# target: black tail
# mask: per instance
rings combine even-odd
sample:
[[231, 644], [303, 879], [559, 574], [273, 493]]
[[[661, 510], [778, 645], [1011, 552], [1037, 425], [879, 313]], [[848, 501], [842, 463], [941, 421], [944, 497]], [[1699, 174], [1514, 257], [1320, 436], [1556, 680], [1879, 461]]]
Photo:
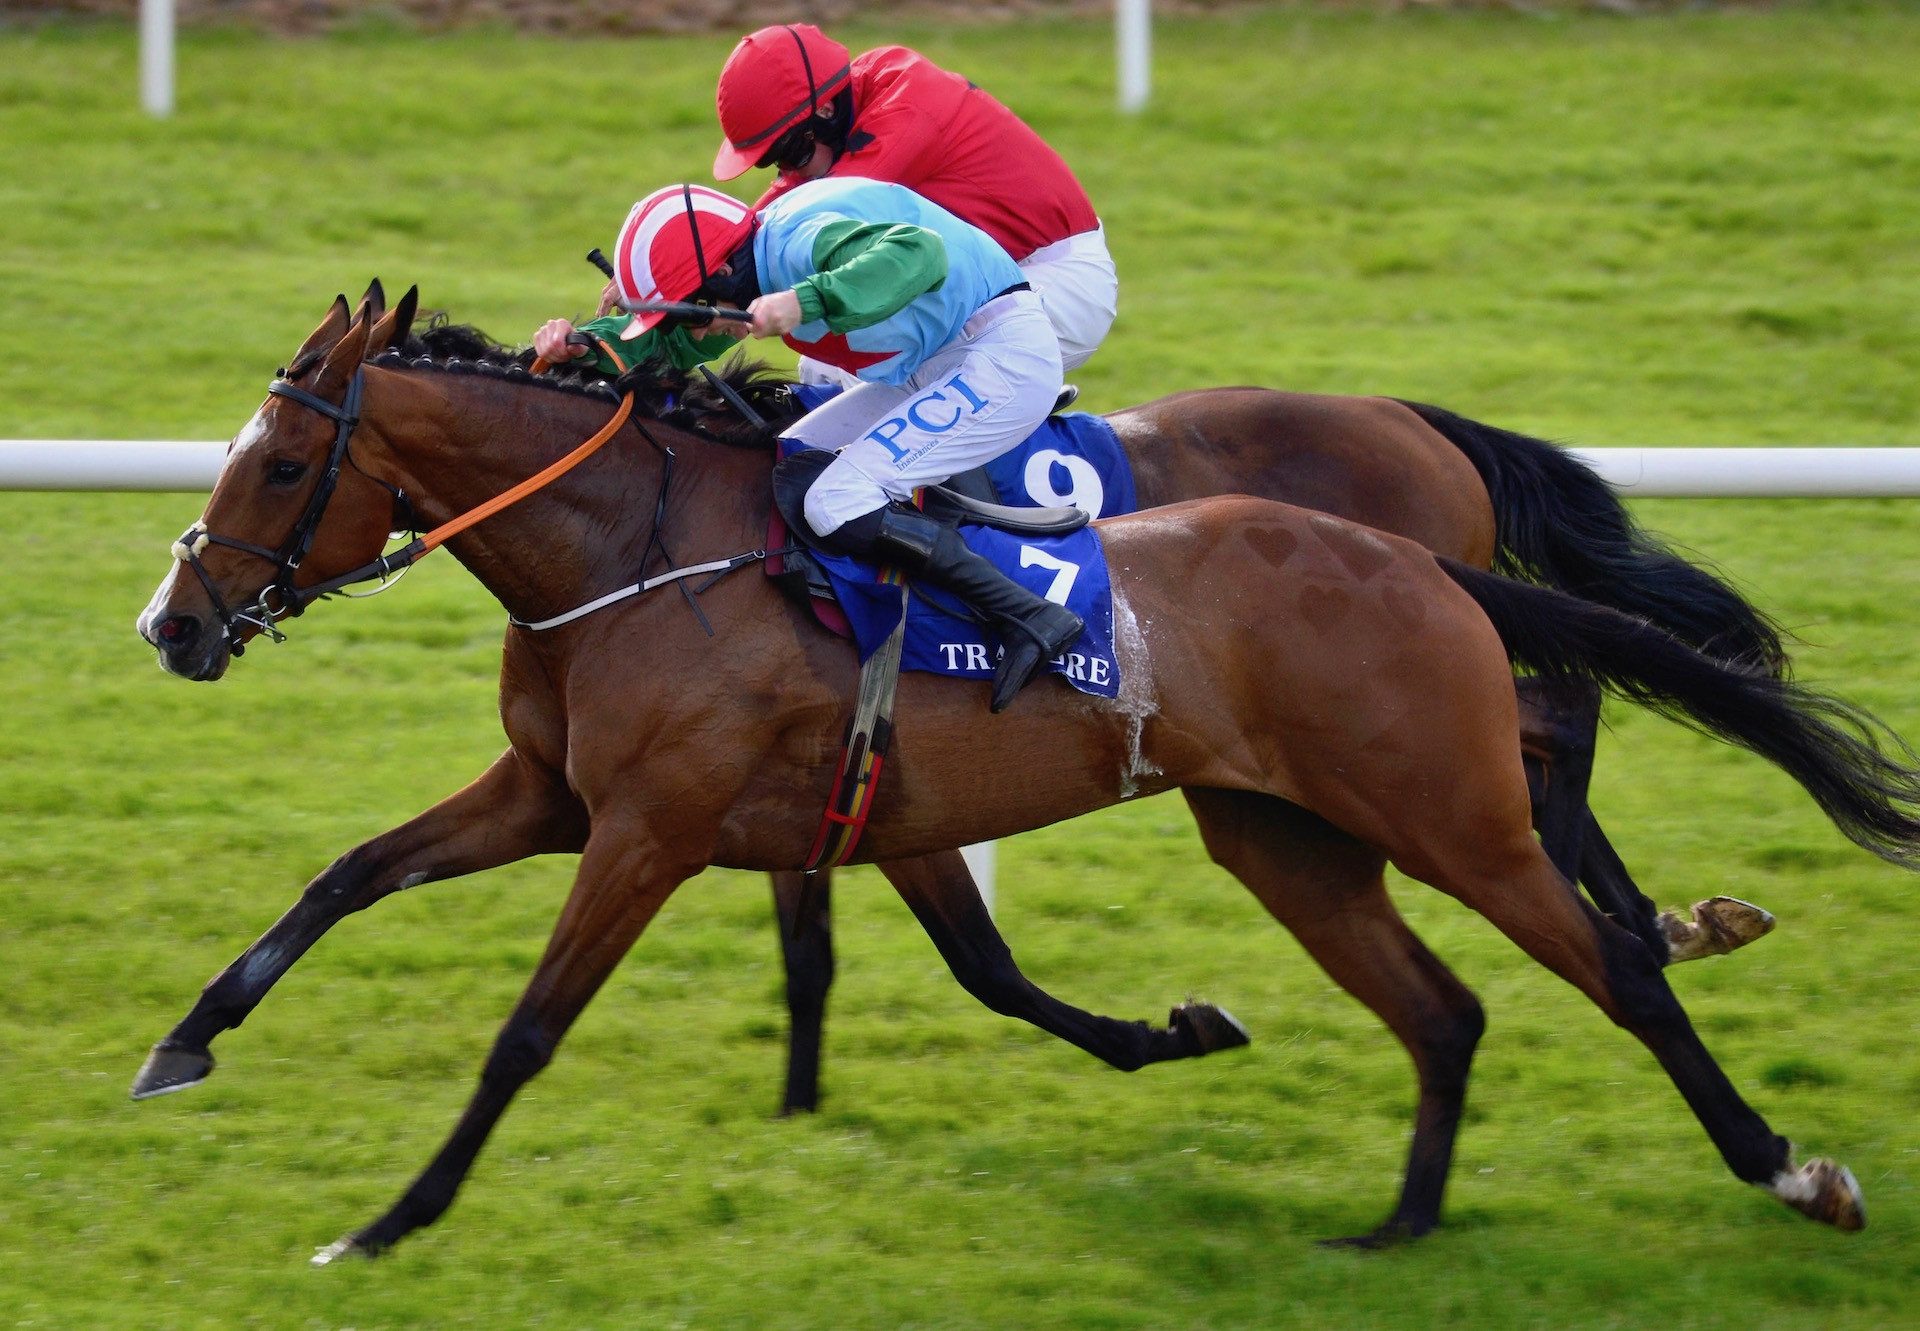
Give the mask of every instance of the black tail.
[[1515, 663], [1548, 676], [1582, 678], [1691, 727], [1759, 754], [1795, 778], [1849, 839], [1886, 860], [1920, 869], [1920, 755], [1867, 711], [1772, 674], [1756, 661], [1720, 661], [1639, 619], [1553, 589], [1516, 581], [1443, 558], [1440, 565], [1486, 612]]
[[1407, 405], [1466, 455], [1483, 479], [1494, 508], [1497, 532], [1496, 571], [1546, 584], [1644, 620], [1718, 660], [1756, 662], [1778, 678], [1790, 670], [1780, 627], [1714, 574], [1683, 559], [1635, 523], [1611, 488], [1586, 465], [1552, 443], [1472, 421], [1440, 408], [1407, 401]]

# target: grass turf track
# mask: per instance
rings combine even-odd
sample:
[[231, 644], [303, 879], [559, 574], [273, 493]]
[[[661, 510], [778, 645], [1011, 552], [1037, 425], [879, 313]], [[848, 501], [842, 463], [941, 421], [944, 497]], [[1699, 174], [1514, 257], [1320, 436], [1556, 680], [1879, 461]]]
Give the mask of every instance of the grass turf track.
[[[1123, 1077], [972, 1004], [871, 870], [843, 875], [826, 1109], [806, 1121], [772, 1121], [782, 1033], [778, 960], [760, 879], [713, 873], [678, 895], [503, 1124], [449, 1217], [378, 1264], [309, 1272], [306, 1253], [382, 1210], [442, 1140], [565, 895], [570, 864], [547, 860], [405, 895], [341, 926], [218, 1051], [224, 1065], [207, 1086], [142, 1106], [123, 1097], [143, 1050], [329, 858], [468, 780], [499, 748], [492, 692], [501, 614], [450, 561], [433, 560], [387, 599], [321, 608], [210, 690], [162, 677], [130, 630], [193, 498], [0, 495], [0, 1324], [41, 1327], [1896, 1327], [1920, 1324], [1919, 884], [1842, 843], [1798, 792], [1754, 760], [1621, 710], [1597, 769], [1596, 805], [1644, 882], [1668, 903], [1729, 891], [1776, 909], [1783, 929], [1745, 954], [1676, 971], [1675, 986], [1731, 1075], [1778, 1129], [1860, 1173], [1871, 1228], [1841, 1237], [1734, 1183], [1649, 1055], [1475, 918], [1417, 884], [1395, 889], [1414, 926], [1480, 994], [1490, 1012], [1443, 1231], [1413, 1249], [1377, 1258], [1315, 1250], [1310, 1239], [1371, 1226], [1392, 1202], [1414, 1092], [1406, 1058], [1204, 855], [1177, 800], [1152, 800], [1005, 845], [1001, 921], [1030, 974], [1078, 1004], [1149, 1017], [1192, 988], [1234, 1009], [1255, 1033], [1252, 1051]], [[1920, 443], [1919, 16], [1877, 4], [1643, 19], [1268, 13], [1156, 26], [1158, 109], [1133, 124], [1113, 118], [1105, 24], [848, 30], [856, 46], [899, 37], [988, 84], [1063, 148], [1100, 203], [1126, 280], [1123, 323], [1080, 380], [1095, 408], [1226, 381], [1427, 398], [1504, 426], [1597, 443]], [[597, 280], [580, 260], [646, 188], [704, 170], [722, 37], [605, 44], [364, 32], [293, 44], [194, 32], [182, 44], [180, 116], [159, 126], [137, 115], [131, 35], [87, 26], [0, 32], [0, 435], [216, 438], [232, 434], [331, 296], [376, 274], [507, 337], [590, 304]], [[1801, 668], [1919, 735], [1920, 508], [1866, 502], [1643, 503], [1642, 517], [1716, 560], [1808, 639]]]

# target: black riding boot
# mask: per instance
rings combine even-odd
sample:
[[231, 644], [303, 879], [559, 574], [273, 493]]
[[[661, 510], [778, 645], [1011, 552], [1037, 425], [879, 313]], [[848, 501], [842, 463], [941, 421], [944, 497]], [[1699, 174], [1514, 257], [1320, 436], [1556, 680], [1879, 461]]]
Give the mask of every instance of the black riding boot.
[[916, 511], [891, 507], [883, 510], [873, 554], [950, 593], [980, 613], [999, 631], [1004, 649], [992, 684], [991, 711], [1002, 712], [1042, 665], [1065, 651], [1080, 635], [1084, 622], [1071, 611], [1020, 586], [967, 546], [955, 530]]

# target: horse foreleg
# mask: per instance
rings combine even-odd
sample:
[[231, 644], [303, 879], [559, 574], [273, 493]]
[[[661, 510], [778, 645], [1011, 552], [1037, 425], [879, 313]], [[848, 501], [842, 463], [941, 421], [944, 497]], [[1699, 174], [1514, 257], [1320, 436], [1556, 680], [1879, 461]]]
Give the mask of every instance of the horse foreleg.
[[1411, 1054], [1419, 1081], [1419, 1099], [1402, 1192], [1392, 1215], [1372, 1233], [1333, 1244], [1371, 1247], [1424, 1235], [1437, 1223], [1460, 1120], [1472, 1058], [1485, 1023], [1477, 998], [1411, 933], [1384, 888], [1384, 856], [1298, 806], [1247, 791], [1187, 790], [1208, 854], [1245, 884], [1280, 923], [1289, 929], [1326, 973], [1385, 1022]]
[[1028, 1022], [1127, 1072], [1151, 1063], [1196, 1056], [1248, 1044], [1246, 1032], [1231, 1015], [1209, 1004], [1189, 1003], [1173, 1008], [1166, 1028], [1092, 1014], [1054, 998], [1023, 976], [989, 914], [962, 855], [956, 849], [912, 860], [884, 862], [878, 866], [909, 906], [962, 986], [991, 1011]]
[[475, 782], [411, 820], [347, 852], [314, 879], [294, 905], [252, 945], [207, 984], [190, 1012], [152, 1051], [133, 1082], [132, 1096], [141, 1099], [183, 1089], [205, 1079], [215, 1064], [208, 1045], [217, 1034], [239, 1026], [284, 973], [337, 922], [391, 894], [422, 883], [469, 874], [539, 854], [578, 850], [585, 837], [585, 813], [562, 783], [508, 750]]
[[825, 1005], [834, 974], [830, 905], [830, 871], [816, 872], [812, 886], [806, 883], [807, 875], [789, 871], [772, 873], [774, 901], [786, 974], [786, 991], [790, 1020], [787, 1071], [781, 1114], [813, 1111], [817, 1106]]
[[573, 889], [542, 958], [519, 1003], [503, 1027], [483, 1067], [478, 1087], [445, 1145], [382, 1218], [320, 1250], [312, 1260], [321, 1266], [349, 1252], [375, 1256], [410, 1232], [435, 1221], [447, 1209], [489, 1135], [518, 1090], [549, 1064], [559, 1041], [675, 888], [705, 864], [662, 855], [657, 844], [640, 837], [598, 830], [587, 845]]

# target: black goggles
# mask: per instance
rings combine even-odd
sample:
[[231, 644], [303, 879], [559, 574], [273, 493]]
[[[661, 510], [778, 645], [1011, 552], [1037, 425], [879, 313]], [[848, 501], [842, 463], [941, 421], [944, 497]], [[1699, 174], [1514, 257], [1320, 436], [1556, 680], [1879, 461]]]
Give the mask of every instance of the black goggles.
[[805, 166], [812, 158], [817, 141], [812, 122], [814, 117], [809, 115], [800, 122], [782, 133], [756, 162], [756, 168], [776, 167], [783, 171], [796, 171]]

